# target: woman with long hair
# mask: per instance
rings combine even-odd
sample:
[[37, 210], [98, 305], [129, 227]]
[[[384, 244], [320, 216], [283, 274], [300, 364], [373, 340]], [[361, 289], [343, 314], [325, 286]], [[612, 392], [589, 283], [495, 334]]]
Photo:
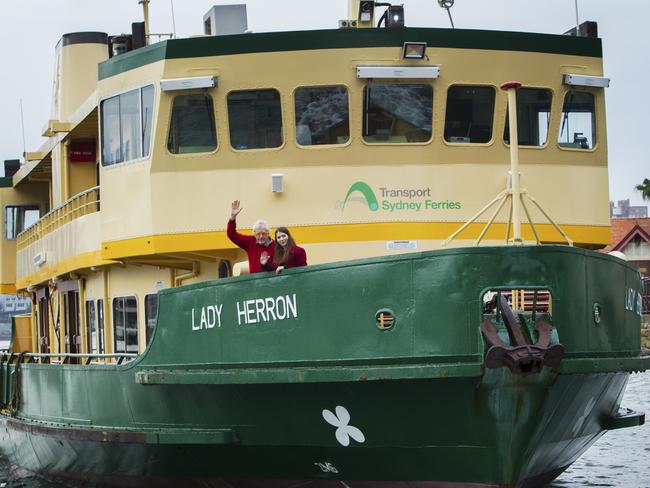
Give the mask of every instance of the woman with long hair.
[[275, 232], [275, 249], [273, 263], [277, 273], [281, 272], [284, 268], [291, 268], [305, 266], [307, 265], [306, 253], [304, 249], [296, 244], [287, 227], [278, 227]]

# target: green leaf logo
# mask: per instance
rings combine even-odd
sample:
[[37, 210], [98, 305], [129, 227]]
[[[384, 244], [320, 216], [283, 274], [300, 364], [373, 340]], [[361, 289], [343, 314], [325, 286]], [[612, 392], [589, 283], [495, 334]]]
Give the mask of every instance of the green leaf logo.
[[374, 212], [378, 210], [379, 206], [375, 195], [373, 191], [370, 186], [366, 183], [362, 181], [359, 181], [352, 184], [348, 191], [344, 200], [342, 210], [344, 210], [347, 202], [351, 194], [358, 192], [362, 194], [365, 199], [369, 209]]

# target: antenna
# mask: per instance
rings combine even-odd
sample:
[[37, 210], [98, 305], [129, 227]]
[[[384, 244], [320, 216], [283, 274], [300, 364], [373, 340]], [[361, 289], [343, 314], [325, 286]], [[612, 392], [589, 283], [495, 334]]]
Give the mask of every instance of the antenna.
[[171, 10], [172, 20], [173, 30], [173, 34], [174, 38], [178, 37], [176, 35], [175, 20], [174, 9], [173, 0], [170, 0]]
[[575, 5], [575, 9], [576, 23], [576, 36], [580, 36], [579, 18], [578, 5], [578, 0], [576, 0], [574, 1]]
[[446, 10], [448, 14], [452, 29], [455, 28], [453, 20], [450, 11], [451, 7], [453, 7], [455, 0], [438, 0], [438, 3], [440, 7], [446, 9]]
[[27, 153], [26, 152], [25, 132], [24, 121], [23, 108], [22, 99], [21, 97], [20, 102], [21, 123], [22, 129], [23, 150], [23, 154]]

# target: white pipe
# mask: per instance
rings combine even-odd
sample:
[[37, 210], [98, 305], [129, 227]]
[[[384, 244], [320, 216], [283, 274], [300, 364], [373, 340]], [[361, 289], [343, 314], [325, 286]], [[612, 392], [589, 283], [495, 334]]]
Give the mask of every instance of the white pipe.
[[519, 160], [518, 155], [518, 140], [517, 117], [517, 110], [516, 91], [522, 84], [518, 82], [510, 82], [502, 84], [501, 88], [507, 91], [508, 97], [510, 144], [511, 171], [512, 179], [512, 215], [514, 235], [513, 240], [516, 244], [522, 242], [521, 231], [520, 204], [521, 206], [520, 195]]

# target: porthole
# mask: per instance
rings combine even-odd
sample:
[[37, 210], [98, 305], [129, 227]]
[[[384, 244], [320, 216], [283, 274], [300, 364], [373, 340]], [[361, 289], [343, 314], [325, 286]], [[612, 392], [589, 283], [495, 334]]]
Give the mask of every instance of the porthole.
[[395, 317], [392, 311], [388, 309], [382, 309], [376, 312], [375, 319], [377, 327], [381, 330], [389, 330], [393, 328], [395, 324]]

